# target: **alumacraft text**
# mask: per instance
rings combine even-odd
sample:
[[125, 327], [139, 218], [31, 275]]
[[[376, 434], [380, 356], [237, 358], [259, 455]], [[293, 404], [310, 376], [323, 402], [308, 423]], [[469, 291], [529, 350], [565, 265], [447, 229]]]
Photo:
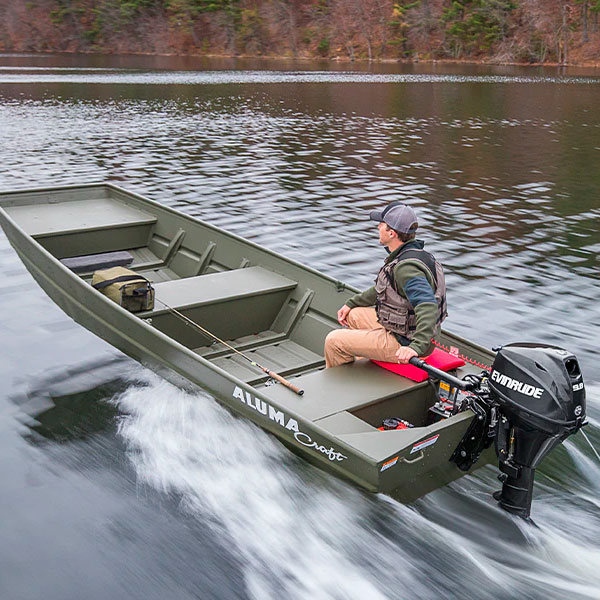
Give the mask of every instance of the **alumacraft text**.
[[252, 395], [238, 386], [236, 386], [233, 392], [233, 397], [238, 398], [241, 402], [277, 423], [284, 428], [294, 432], [294, 438], [301, 444], [307, 447], [312, 448], [326, 456], [331, 461], [342, 461], [348, 458], [331, 447], [320, 445], [316, 442], [307, 434], [299, 430], [298, 422], [295, 419], [287, 417], [284, 412], [275, 408], [265, 401]]

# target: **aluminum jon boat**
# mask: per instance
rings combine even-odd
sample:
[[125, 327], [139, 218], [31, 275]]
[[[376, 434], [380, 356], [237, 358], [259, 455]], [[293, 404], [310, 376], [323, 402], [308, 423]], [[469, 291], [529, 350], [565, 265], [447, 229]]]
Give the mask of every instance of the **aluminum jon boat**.
[[[343, 283], [218, 228], [108, 183], [6, 192], [0, 194], [0, 222], [12, 246], [42, 289], [74, 320], [131, 357], [175, 383], [206, 389], [231, 410], [255, 422], [304, 458], [372, 492], [381, 492], [409, 502], [492, 460], [489, 431], [498, 431], [498, 414], [482, 415], [469, 401], [436, 419], [434, 407], [441, 406], [440, 391], [444, 384], [433, 369], [428, 380], [417, 382], [389, 371], [365, 359], [330, 369], [324, 369], [323, 347], [326, 334], [337, 326], [336, 311], [356, 290]], [[152, 310], [132, 313], [90, 286], [93, 273], [123, 259], [130, 269], [152, 281], [156, 301]], [[468, 359], [466, 363], [448, 375], [450, 395], [456, 405], [458, 392], [470, 395], [476, 381], [481, 384], [482, 365], [492, 366], [494, 353], [444, 330], [438, 342]], [[301, 397], [250, 363], [267, 366], [305, 392]], [[412, 428], [380, 430], [384, 419], [399, 418], [411, 424]], [[219, 343], [190, 323], [206, 328], [226, 344]], [[484, 420], [487, 428], [472, 435], [476, 424]], [[450, 387], [458, 380], [472, 383]], [[468, 459], [461, 464], [456, 453]]]

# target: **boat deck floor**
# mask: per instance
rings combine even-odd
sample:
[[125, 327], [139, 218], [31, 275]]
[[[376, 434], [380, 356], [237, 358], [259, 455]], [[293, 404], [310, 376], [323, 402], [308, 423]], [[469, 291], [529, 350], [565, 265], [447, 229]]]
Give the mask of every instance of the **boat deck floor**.
[[169, 281], [178, 279], [181, 277], [172, 270], [157, 256], [147, 246], [142, 248], [132, 249], [129, 250], [133, 257], [133, 261], [129, 268], [130, 268], [146, 277], [155, 283]]
[[[134, 248], [130, 248], [126, 251], [133, 257], [133, 261], [129, 264], [124, 266], [139, 273], [154, 283], [177, 280], [181, 278], [178, 274], [168, 267], [169, 266], [147, 247]], [[86, 271], [77, 273], [85, 280], [91, 280], [93, 276], [94, 270]]]
[[[237, 350], [242, 352], [250, 359], [286, 377], [324, 368], [325, 362], [322, 356], [289, 339], [283, 334], [269, 330], [253, 335], [246, 336], [226, 342]], [[251, 385], [259, 385], [267, 382], [270, 378], [257, 368], [251, 365], [249, 361], [216, 342], [210, 346], [197, 348], [194, 351], [235, 377]]]

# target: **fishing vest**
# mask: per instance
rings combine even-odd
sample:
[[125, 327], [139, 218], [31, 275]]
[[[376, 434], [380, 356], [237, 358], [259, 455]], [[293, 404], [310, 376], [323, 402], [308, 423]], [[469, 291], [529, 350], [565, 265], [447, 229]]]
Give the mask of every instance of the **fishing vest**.
[[439, 334], [442, 321], [447, 317], [446, 302], [446, 289], [444, 273], [441, 264], [429, 253], [423, 249], [409, 248], [399, 252], [395, 259], [385, 264], [380, 270], [375, 282], [376, 296], [376, 309], [378, 320], [385, 329], [410, 340], [416, 330], [416, 318], [414, 310], [408, 299], [396, 291], [393, 271], [398, 263], [409, 260], [417, 260], [429, 270], [435, 285], [434, 295], [438, 305], [438, 315], [434, 330], [434, 337]]

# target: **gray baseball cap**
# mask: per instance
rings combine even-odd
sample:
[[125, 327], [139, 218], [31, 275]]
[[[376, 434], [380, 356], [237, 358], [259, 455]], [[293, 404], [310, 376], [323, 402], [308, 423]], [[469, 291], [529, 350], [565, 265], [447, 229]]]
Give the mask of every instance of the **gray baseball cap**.
[[415, 230], [418, 226], [418, 221], [415, 211], [409, 206], [397, 201], [391, 203], [382, 210], [378, 211], [377, 210], [370, 212], [370, 219], [379, 222], [384, 222], [390, 227], [396, 231], [402, 233], [408, 233]]

